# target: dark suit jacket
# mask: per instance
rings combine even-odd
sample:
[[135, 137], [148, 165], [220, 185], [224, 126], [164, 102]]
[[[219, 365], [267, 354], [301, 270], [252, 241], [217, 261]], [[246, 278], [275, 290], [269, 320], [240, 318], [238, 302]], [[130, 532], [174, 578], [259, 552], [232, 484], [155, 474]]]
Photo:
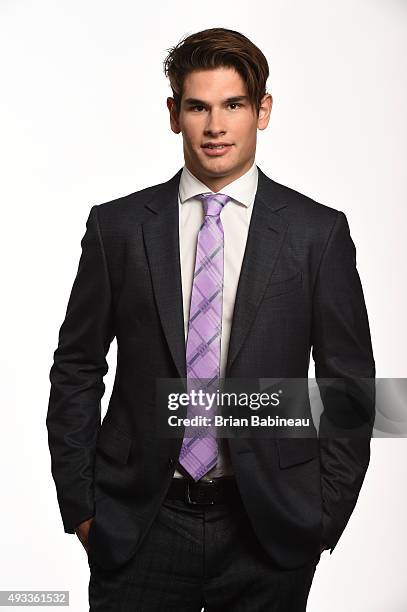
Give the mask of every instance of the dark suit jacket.
[[[185, 347], [178, 237], [178, 198], [180, 170], [168, 181], [91, 208], [82, 243], [82, 252], [50, 374], [51, 388], [47, 418], [52, 467], [65, 532], [73, 533], [77, 524], [95, 515], [89, 534], [89, 556], [104, 568], [118, 567], [133, 555], [157, 513], [172, 480], [182, 440], [158, 437], [155, 428], [155, 381], [159, 378], [186, 378]], [[318, 439], [229, 439], [230, 453], [241, 497], [259, 540], [273, 560], [282, 568], [297, 568], [318, 554], [321, 541], [333, 550], [353, 510], [370, 458], [370, 436], [374, 413], [374, 385], [375, 369], [366, 310], [355, 258], [355, 251], [345, 214], [273, 181], [259, 169], [259, 181], [236, 298], [225, 377], [307, 378], [311, 348], [318, 379], [341, 379], [346, 387], [320, 390], [324, 406]], [[116, 376], [106, 415], [101, 425], [101, 400], [105, 388], [103, 378], [107, 371], [106, 355], [114, 336], [118, 347]], [[358, 416], [369, 434], [357, 438], [330, 436], [332, 420]], [[360, 389], [359, 379], [371, 379], [372, 385], [363, 388], [364, 401], [348, 388]]]

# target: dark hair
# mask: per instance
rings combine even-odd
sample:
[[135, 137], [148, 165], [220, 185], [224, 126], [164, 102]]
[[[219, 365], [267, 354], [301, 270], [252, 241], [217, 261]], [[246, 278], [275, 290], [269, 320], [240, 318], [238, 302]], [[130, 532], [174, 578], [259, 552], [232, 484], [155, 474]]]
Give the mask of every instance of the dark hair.
[[239, 74], [246, 85], [249, 98], [258, 115], [261, 101], [266, 92], [266, 82], [269, 75], [268, 63], [264, 55], [258, 47], [242, 34], [236, 31], [223, 28], [210, 28], [190, 35], [181, 40], [178, 44], [167, 50], [169, 52], [163, 63], [164, 73], [169, 79], [177, 112], [180, 110], [184, 81], [187, 74], [195, 70], [213, 69], [221, 66], [234, 68]]

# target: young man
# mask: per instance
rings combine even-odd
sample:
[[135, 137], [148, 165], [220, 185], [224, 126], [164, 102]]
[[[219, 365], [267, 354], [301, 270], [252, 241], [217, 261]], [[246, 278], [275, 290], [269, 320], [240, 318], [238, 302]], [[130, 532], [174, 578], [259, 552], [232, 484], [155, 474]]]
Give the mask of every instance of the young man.
[[[91, 574], [89, 589], [91, 610], [257, 610], [304, 611], [313, 576], [323, 548], [334, 549], [354, 508], [369, 461], [375, 369], [366, 310], [347, 221], [344, 213], [323, 205], [267, 177], [255, 163], [257, 129], [264, 130], [269, 122], [273, 96], [266, 92], [268, 65], [263, 53], [241, 33], [217, 27], [191, 35], [172, 48], [163, 65], [174, 95], [167, 99], [172, 132], [182, 134], [185, 165], [168, 181], [91, 208], [82, 245], [82, 253], [50, 373], [51, 391], [47, 420], [52, 466], [65, 532], [77, 534], [87, 550]], [[324, 406], [318, 438], [236, 437], [215, 439], [206, 429], [196, 438], [160, 436], [157, 424], [156, 380], [163, 379], [307, 379], [311, 348]], [[118, 346], [116, 377], [106, 416], [100, 424], [100, 405], [107, 369], [106, 354], [114, 336]], [[332, 436], [332, 422], [346, 427], [348, 419], [362, 424], [364, 436]], [[322, 379], [340, 379], [344, 385], [322, 386]]]

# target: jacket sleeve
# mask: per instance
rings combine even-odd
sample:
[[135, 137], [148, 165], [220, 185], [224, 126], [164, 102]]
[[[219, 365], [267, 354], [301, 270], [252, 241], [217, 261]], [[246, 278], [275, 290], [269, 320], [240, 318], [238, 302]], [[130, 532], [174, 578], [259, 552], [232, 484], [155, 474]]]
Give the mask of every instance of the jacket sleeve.
[[346, 215], [339, 210], [321, 259], [313, 295], [312, 350], [317, 381], [324, 409], [320, 419], [319, 438], [323, 508], [323, 543], [333, 551], [354, 509], [370, 459], [370, 442], [375, 416], [375, 364], [372, 349], [368, 319], [360, 280], [356, 265], [356, 250], [350, 234]]
[[58, 500], [65, 532], [74, 533], [78, 524], [94, 515], [93, 469], [96, 440], [101, 422], [101, 401], [105, 388], [103, 378], [108, 370], [106, 355], [114, 337], [111, 294], [107, 263], [97, 216], [97, 206], [93, 206], [90, 211], [84, 236], [81, 242], [82, 251], [77, 272], [68, 302], [65, 318], [59, 331], [58, 346], [54, 353], [54, 357], [49, 376], [51, 385], [46, 422], [51, 459], [51, 471], [55, 482]]

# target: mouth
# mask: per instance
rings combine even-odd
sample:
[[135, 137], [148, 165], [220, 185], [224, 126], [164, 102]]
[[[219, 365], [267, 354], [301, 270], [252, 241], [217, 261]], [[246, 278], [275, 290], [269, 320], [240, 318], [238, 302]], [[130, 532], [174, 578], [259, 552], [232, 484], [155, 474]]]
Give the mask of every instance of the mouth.
[[202, 147], [206, 155], [211, 156], [218, 156], [223, 155], [228, 152], [233, 145], [228, 143], [208, 143], [204, 145], [202, 145]]

